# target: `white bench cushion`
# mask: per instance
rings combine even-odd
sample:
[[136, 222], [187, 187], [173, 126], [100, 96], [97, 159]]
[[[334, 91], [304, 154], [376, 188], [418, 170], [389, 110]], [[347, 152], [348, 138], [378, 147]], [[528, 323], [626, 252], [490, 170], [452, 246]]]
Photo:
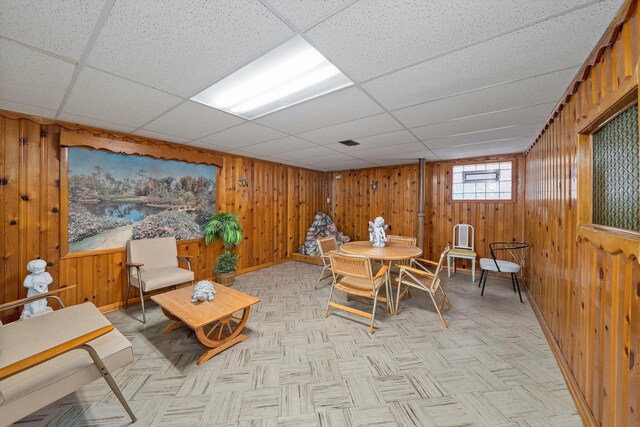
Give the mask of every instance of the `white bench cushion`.
[[[497, 260], [497, 262], [501, 272], [508, 273], [518, 273], [520, 270], [520, 265], [509, 261]], [[493, 259], [487, 258], [480, 258], [480, 265], [481, 269], [491, 271], [498, 272], [498, 269], [496, 268], [496, 264]]]
[[[147, 292], [195, 280], [194, 279], [194, 273], [191, 271], [177, 267], [168, 267], [164, 268], [146, 269], [141, 272], [142, 278], [142, 288], [144, 292]], [[136, 274], [133, 274], [131, 280], [131, 286], [140, 287]]]

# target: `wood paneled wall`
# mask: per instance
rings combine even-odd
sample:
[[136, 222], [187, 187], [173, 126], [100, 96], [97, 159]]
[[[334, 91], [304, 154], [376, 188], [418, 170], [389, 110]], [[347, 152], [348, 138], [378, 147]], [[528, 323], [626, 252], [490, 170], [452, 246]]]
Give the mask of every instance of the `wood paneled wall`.
[[557, 112], [526, 157], [526, 240], [532, 244], [527, 271], [528, 288], [534, 305], [557, 346], [570, 384], [574, 389], [578, 406], [584, 414], [583, 419], [587, 425], [619, 426], [639, 426], [640, 422], [640, 270], [639, 261], [608, 245], [606, 250], [578, 237], [577, 218], [578, 197], [576, 184], [579, 167], [577, 157], [578, 129], [601, 114], [637, 84], [638, 40], [638, 17], [634, 0], [627, 3], [609, 31], [568, 92]]
[[[525, 162], [523, 156], [504, 156], [488, 158], [465, 159], [465, 162], [478, 162], [513, 159], [513, 183], [514, 201], [499, 201], [487, 202], [475, 201], [469, 202], [451, 201], [451, 171], [455, 161], [438, 162], [429, 164], [427, 170], [427, 184], [430, 188], [427, 192], [427, 199], [425, 237], [425, 254], [428, 259], [437, 260], [442, 250], [448, 245], [452, 244], [453, 225], [464, 223], [473, 225], [475, 233], [475, 246], [479, 258], [490, 257], [488, 244], [498, 241], [520, 241], [524, 235], [524, 182], [523, 182]], [[471, 269], [471, 262], [464, 260], [457, 260], [456, 266]]]
[[[48, 270], [55, 279], [51, 289], [67, 285], [77, 285], [76, 291], [64, 293], [65, 303], [70, 304], [90, 300], [98, 306], [106, 308], [119, 306], [125, 299], [126, 275], [123, 267], [126, 260], [124, 248], [89, 255], [71, 254], [61, 259], [60, 248], [60, 133], [62, 128], [82, 134], [153, 145], [159, 144], [168, 150], [184, 149], [199, 150], [195, 148], [63, 123], [0, 111], [0, 234], [2, 238], [0, 245], [0, 303], [14, 300], [27, 295], [22, 283], [27, 273], [25, 266], [28, 260], [40, 257], [50, 262]], [[289, 258], [302, 242], [315, 212], [328, 209], [329, 181], [327, 174], [254, 159], [233, 156], [222, 153], [224, 163], [218, 178], [218, 210], [238, 212], [245, 231], [245, 240], [236, 251], [240, 255], [239, 268], [243, 270], [269, 265]], [[179, 254], [193, 256], [192, 264], [198, 279], [211, 277], [216, 257], [221, 251], [221, 244], [206, 246], [202, 239], [179, 242]], [[246, 187], [237, 187], [237, 181], [244, 175], [250, 184]], [[15, 311], [6, 315], [5, 320], [16, 317]]]
[[[386, 233], [399, 235], [416, 236], [417, 232], [417, 208], [418, 168], [417, 164], [407, 165], [354, 170], [347, 170], [333, 173], [332, 181], [333, 189], [333, 204], [334, 220], [339, 230], [349, 236], [353, 240], [369, 240], [368, 222], [381, 215], [390, 228]], [[377, 180], [377, 191], [371, 191], [371, 184]]]
[[[447, 161], [425, 164], [425, 257], [436, 261], [444, 247], [451, 244], [453, 225], [465, 222], [474, 226], [476, 235], [476, 248], [480, 257], [489, 257], [488, 244], [495, 241], [510, 241], [523, 239], [524, 233], [524, 175], [525, 161], [523, 155], [470, 159], [477, 162], [514, 159], [514, 202], [451, 202], [451, 169], [455, 161]], [[387, 233], [409, 236], [417, 236], [417, 216], [418, 164], [405, 165], [337, 172], [333, 173], [334, 219], [339, 229], [354, 240], [368, 240], [368, 222], [377, 216], [383, 216], [390, 229]], [[471, 264], [460, 259], [457, 264], [462, 268], [471, 268]], [[374, 193], [370, 187], [373, 181], [378, 181], [378, 190]]]

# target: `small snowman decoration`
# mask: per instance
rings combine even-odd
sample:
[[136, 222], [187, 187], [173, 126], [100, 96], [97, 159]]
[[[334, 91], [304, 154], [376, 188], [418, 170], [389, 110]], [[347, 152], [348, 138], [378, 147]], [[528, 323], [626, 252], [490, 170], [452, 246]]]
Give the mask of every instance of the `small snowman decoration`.
[[[53, 278], [49, 273], [45, 271], [47, 265], [46, 261], [39, 259], [31, 260], [27, 265], [27, 270], [31, 273], [25, 279], [23, 285], [28, 289], [27, 293], [27, 297], [35, 296], [48, 292], [48, 285], [53, 282]], [[52, 308], [47, 306], [47, 301], [45, 298], [26, 304], [20, 318], [23, 320], [42, 314], [53, 311]]]
[[381, 248], [385, 247], [387, 240], [385, 229], [386, 230], [388, 226], [384, 223], [384, 219], [381, 217], [376, 217], [373, 221], [369, 221], [369, 226], [370, 240], [375, 248]]

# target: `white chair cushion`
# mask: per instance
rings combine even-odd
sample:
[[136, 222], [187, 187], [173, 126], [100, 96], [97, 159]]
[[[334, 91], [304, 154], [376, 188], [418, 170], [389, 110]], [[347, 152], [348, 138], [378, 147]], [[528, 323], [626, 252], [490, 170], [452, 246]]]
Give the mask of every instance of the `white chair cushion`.
[[[509, 273], [518, 273], [520, 270], [520, 265], [509, 261], [497, 260], [498, 265], [500, 269], [500, 272]], [[498, 269], [493, 259], [487, 258], [480, 258], [480, 267], [484, 270], [498, 272]]]
[[[142, 278], [142, 290], [146, 292], [195, 280], [194, 279], [194, 273], [191, 271], [177, 267], [165, 267], [167, 268], [146, 269], [141, 272]], [[134, 269], [134, 274], [132, 274], [131, 285], [139, 288], [138, 280]]]
[[139, 263], [144, 264], [142, 269], [145, 270], [168, 267], [178, 267], [177, 252], [177, 245], [175, 237], [158, 238], [135, 240], [129, 240], [127, 243], [127, 259], [129, 263]]

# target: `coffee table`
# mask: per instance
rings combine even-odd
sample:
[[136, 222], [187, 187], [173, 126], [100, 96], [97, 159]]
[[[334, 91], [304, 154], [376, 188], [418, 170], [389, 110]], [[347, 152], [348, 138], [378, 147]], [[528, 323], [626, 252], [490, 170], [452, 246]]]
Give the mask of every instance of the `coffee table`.
[[[201, 343], [208, 348], [196, 363], [200, 365], [219, 353], [248, 338], [241, 333], [249, 317], [251, 306], [258, 303], [260, 299], [214, 282], [216, 292], [214, 300], [210, 302], [191, 303], [191, 298], [194, 286], [188, 286], [153, 296], [150, 298], [161, 307], [163, 312], [172, 322], [162, 331], [163, 335], [183, 326], [187, 326], [193, 330]], [[234, 315], [239, 311], [243, 311], [241, 316]]]

